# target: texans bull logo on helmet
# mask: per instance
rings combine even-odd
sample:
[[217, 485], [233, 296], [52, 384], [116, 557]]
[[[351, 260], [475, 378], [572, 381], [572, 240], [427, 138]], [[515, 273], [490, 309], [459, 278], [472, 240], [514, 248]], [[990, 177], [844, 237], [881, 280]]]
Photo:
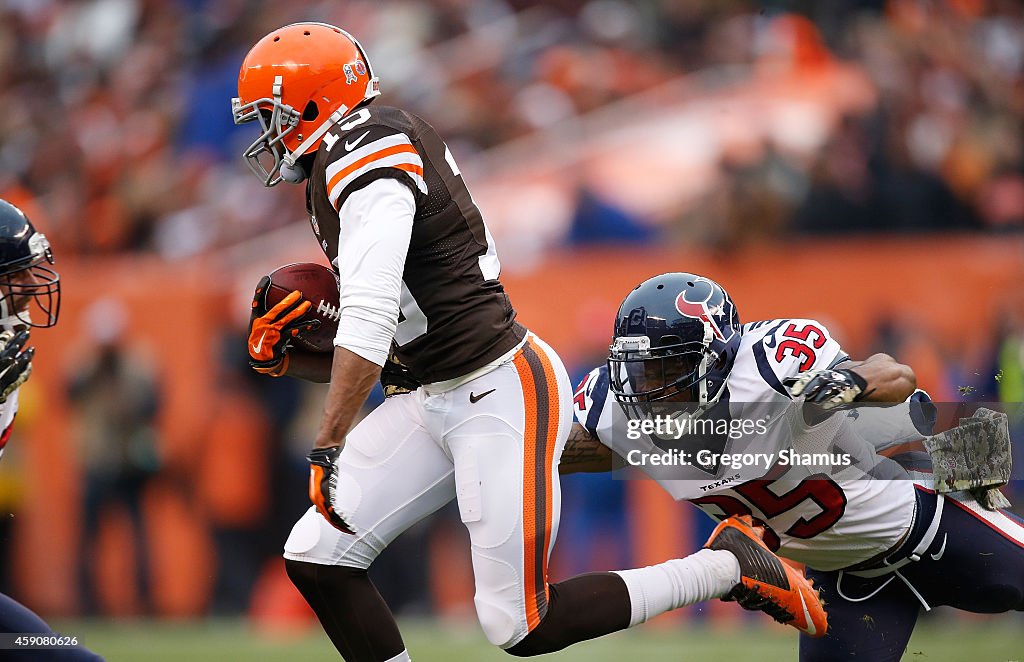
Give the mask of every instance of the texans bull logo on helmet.
[[723, 316], [725, 300], [721, 289], [715, 287], [714, 283], [704, 278], [698, 278], [693, 281], [693, 287], [684, 290], [676, 297], [675, 306], [678, 312], [686, 317], [700, 320], [709, 326], [718, 340], [725, 341], [726, 339], [716, 319]]

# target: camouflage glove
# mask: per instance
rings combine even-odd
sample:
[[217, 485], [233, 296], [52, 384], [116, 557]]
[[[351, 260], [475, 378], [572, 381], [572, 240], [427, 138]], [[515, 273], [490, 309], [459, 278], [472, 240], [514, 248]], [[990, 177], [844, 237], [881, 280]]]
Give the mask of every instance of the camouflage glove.
[[386, 397], [408, 393], [417, 390], [421, 385], [412, 375], [408, 368], [400, 362], [392, 350], [381, 371], [380, 381]]
[[346, 534], [355, 535], [355, 531], [335, 510], [333, 506], [333, 493], [337, 488], [337, 472], [335, 464], [341, 451], [340, 445], [326, 448], [318, 448], [311, 451], [307, 458], [310, 463], [309, 497], [319, 513], [334, 527]]
[[26, 329], [16, 332], [5, 330], [0, 333], [0, 403], [6, 402], [9, 396], [13, 393], [30, 377], [32, 370], [31, 362], [35, 352], [35, 347], [25, 349], [25, 345], [29, 339], [29, 333]]
[[864, 378], [851, 370], [846, 369], [830, 370], [808, 371], [794, 377], [788, 377], [782, 380], [789, 392], [794, 398], [802, 396], [805, 402], [819, 405], [822, 409], [827, 411], [848, 406], [864, 397], [867, 383]]
[[249, 363], [255, 371], [277, 377], [283, 375], [287, 371], [288, 359], [287, 352], [290, 346], [291, 340], [319, 327], [320, 323], [319, 319], [305, 320], [301, 319], [312, 305], [310, 301], [304, 300], [300, 291], [295, 290], [270, 309], [266, 309], [266, 291], [271, 282], [269, 277], [265, 276], [259, 281], [253, 297], [248, 341]]
[[961, 418], [958, 426], [925, 439], [924, 444], [932, 460], [935, 488], [939, 492], [969, 491], [978, 503], [989, 510], [1010, 507], [1010, 502], [998, 488], [1008, 483], [1011, 471], [1011, 447], [1006, 414], [980, 407], [971, 418]]

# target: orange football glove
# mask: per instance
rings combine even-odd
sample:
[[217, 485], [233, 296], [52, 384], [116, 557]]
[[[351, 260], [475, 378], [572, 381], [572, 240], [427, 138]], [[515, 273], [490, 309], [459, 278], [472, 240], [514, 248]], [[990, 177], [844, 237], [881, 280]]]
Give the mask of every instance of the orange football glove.
[[313, 449], [307, 457], [310, 463], [309, 497], [320, 514], [333, 526], [346, 534], [355, 535], [355, 531], [351, 527], [334, 509], [332, 502], [332, 489], [337, 487], [335, 463], [341, 451], [339, 445], [334, 447]]
[[288, 359], [287, 353], [292, 339], [319, 327], [320, 323], [318, 319], [304, 320], [300, 318], [311, 308], [311, 302], [303, 299], [300, 291], [296, 290], [292, 292], [269, 310], [265, 310], [265, 293], [270, 284], [270, 277], [264, 276], [258, 284], [253, 298], [248, 341], [249, 362], [251, 367], [258, 372], [276, 377], [283, 375], [287, 371]]

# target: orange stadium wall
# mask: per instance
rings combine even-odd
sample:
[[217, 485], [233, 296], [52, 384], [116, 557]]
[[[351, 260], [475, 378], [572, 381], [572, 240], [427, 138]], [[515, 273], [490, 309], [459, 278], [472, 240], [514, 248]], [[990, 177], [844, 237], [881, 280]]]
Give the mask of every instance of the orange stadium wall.
[[[114, 259], [59, 263], [65, 293], [60, 327], [33, 335], [38, 348], [35, 373], [24, 392], [23, 409], [13, 441], [26, 492], [17, 516], [16, 561], [17, 589], [27, 602], [45, 613], [75, 613], [75, 557], [79, 532], [80, 467], [75, 452], [74, 426], [66, 396], [66, 377], [81, 359], [85, 343], [81, 318], [88, 305], [99, 297], [116, 297], [129, 309], [131, 322], [125, 341], [147, 343], [156, 358], [165, 398], [160, 426], [167, 474], [147, 498], [148, 532], [154, 541], [152, 562], [157, 608], [164, 615], [200, 614], [208, 602], [215, 562], [203, 507], [177, 487], [195, 480], [196, 459], [207, 442], [214, 402], [218, 396], [216, 336], [232, 318], [227, 303], [242, 284], [211, 260], [171, 264], [152, 259]], [[589, 250], [551, 254], [528, 273], [507, 273], [503, 278], [523, 321], [577, 368], [596, 361], [607, 346], [614, 312], [621, 298], [642, 279], [663, 271], [686, 270], [712, 275], [732, 293], [744, 320], [783, 316], [817, 317], [828, 324], [837, 338], [855, 353], [865, 352], [875, 323], [884, 316], [894, 316], [936, 341], [944, 352], [973, 352], [981, 339], [988, 340], [1001, 310], [1023, 309], [1020, 283], [1024, 280], [1024, 242], [1020, 237], [889, 238], [885, 239], [802, 240], [715, 253], [702, 250]], [[123, 527], [114, 517], [100, 538], [102, 591], [115, 614], [132, 612]], [[684, 539], [681, 518], [667, 518], [632, 542], [637, 563], [650, 563], [698, 542]], [[638, 512], [666, 511], [668, 498], [656, 490], [635, 489], [629, 505]], [[224, 489], [245, 490], [246, 471], [223, 473]], [[927, 369], [921, 386], [937, 388], [937, 370]]]
[[840, 342], [855, 353], [865, 351], [876, 323], [887, 316], [914, 325], [952, 351], [967, 351], [990, 333], [999, 314], [1008, 309], [1024, 310], [1024, 241], [1020, 237], [988, 238], [968, 237], [855, 238], [839, 240], [796, 240], [719, 252], [703, 250], [593, 250], [554, 255], [529, 274], [502, 276], [523, 322], [549, 342], [569, 364], [607, 348], [616, 309], [629, 290], [649, 276], [668, 271], [688, 271], [712, 276], [730, 292], [744, 321], [784, 317], [813, 317], [826, 323]]

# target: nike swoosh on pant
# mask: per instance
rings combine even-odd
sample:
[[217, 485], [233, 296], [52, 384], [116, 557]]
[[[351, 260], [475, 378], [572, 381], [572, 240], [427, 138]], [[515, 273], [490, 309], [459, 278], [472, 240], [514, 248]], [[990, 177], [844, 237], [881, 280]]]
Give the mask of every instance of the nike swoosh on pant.
[[470, 402], [474, 404], [486, 396], [494, 392], [497, 389], [493, 389], [476, 395], [471, 391], [469, 397]]

